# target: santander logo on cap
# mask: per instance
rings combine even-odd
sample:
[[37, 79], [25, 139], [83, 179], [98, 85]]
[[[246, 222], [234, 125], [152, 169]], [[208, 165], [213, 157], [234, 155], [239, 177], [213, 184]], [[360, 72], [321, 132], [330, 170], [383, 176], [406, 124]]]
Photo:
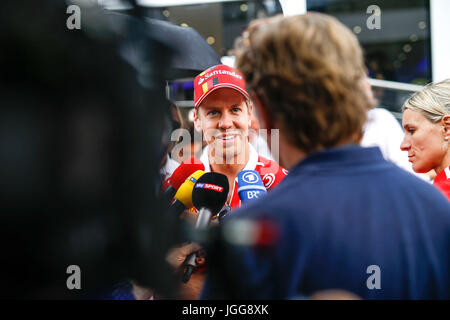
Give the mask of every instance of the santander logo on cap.
[[210, 93], [219, 88], [225, 87], [234, 89], [238, 91], [248, 99], [250, 98], [246, 90], [245, 80], [242, 74], [237, 70], [226, 65], [217, 65], [210, 68], [199, 74], [194, 80], [194, 105], [196, 109], [206, 97]]
[[239, 74], [234, 71], [230, 72], [232, 71], [217, 69], [219, 70], [214, 70], [209, 72], [205, 71], [199, 80], [198, 85], [200, 85], [204, 80], [216, 75], [222, 74], [226, 75], [230, 75], [235, 77], [240, 80], [243, 79], [242, 75]]

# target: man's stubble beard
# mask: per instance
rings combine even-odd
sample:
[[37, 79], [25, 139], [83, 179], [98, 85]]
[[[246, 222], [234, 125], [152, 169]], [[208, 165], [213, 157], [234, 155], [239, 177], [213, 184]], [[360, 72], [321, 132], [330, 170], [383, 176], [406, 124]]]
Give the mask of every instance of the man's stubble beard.
[[245, 164], [245, 152], [246, 144], [245, 137], [239, 136], [232, 146], [228, 147], [224, 147], [222, 144], [215, 141], [212, 144], [214, 145], [214, 149], [212, 152], [214, 164], [225, 164], [230, 165], [237, 164], [241, 164], [241, 165]]

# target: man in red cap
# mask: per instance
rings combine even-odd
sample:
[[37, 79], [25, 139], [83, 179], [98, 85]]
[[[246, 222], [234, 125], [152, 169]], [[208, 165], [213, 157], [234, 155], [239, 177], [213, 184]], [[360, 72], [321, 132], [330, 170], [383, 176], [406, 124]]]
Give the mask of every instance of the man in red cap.
[[[242, 170], [257, 170], [267, 190], [271, 190], [287, 175], [287, 171], [275, 162], [258, 155], [253, 146], [249, 143], [248, 136], [253, 110], [245, 85], [245, 81], [241, 73], [234, 68], [224, 65], [217, 65], [206, 70], [198, 75], [194, 81], [194, 125], [196, 130], [202, 132], [203, 138], [207, 143], [200, 159], [205, 168], [205, 172], [216, 172], [226, 175], [229, 181], [230, 191], [227, 200], [227, 205], [234, 209], [241, 206], [241, 201], [238, 194], [237, 175]], [[203, 285], [204, 279], [204, 269], [205, 258], [196, 261], [197, 267], [189, 282], [180, 286], [180, 298], [185, 299], [196, 299]], [[179, 268], [188, 254], [199, 249], [195, 243], [176, 248], [169, 253], [167, 260], [175, 269]]]
[[227, 202], [233, 209], [241, 205], [237, 190], [237, 175], [242, 170], [255, 170], [259, 172], [268, 191], [274, 187], [286, 176], [287, 172], [275, 162], [258, 155], [255, 149], [248, 141], [248, 135], [252, 117], [253, 108], [245, 86], [245, 80], [239, 71], [226, 65], [217, 65], [206, 70], [198, 75], [194, 81], [194, 124], [197, 131], [201, 131], [207, 144], [200, 159], [205, 166], [205, 171], [217, 172], [227, 176], [230, 187], [230, 192]]

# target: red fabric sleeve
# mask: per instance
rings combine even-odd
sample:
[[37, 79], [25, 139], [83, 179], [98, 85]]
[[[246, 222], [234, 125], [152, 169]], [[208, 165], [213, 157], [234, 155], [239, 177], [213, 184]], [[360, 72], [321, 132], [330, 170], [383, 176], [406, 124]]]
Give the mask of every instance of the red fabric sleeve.
[[270, 160], [263, 157], [259, 156], [258, 160], [258, 164], [255, 169], [260, 173], [262, 180], [265, 186], [268, 191], [272, 189], [281, 182], [288, 173], [288, 171], [282, 167], [278, 165], [275, 161]]
[[450, 180], [448, 179], [434, 184], [447, 198], [450, 202]]

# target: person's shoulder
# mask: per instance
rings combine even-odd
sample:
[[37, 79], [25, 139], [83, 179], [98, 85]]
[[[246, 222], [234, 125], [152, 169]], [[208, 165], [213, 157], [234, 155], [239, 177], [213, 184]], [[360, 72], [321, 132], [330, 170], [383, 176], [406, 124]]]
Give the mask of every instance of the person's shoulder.
[[[241, 207], [232, 211], [233, 214], [240, 215], [241, 211], [246, 217], [264, 217], [290, 215], [294, 205], [296, 211], [298, 212], [299, 208], [297, 201], [300, 199], [299, 194], [302, 194], [305, 189], [305, 184], [301, 177], [294, 176], [290, 177], [282, 173], [282, 177], [278, 178], [275, 174], [270, 173], [264, 175], [260, 174], [263, 182], [268, 192], [262, 197], [256, 200], [247, 202]], [[288, 173], [286, 169], [286, 174]]]
[[280, 171], [285, 175], [287, 175], [288, 171], [277, 163], [276, 161], [269, 159], [266, 158], [260, 155], [258, 157], [258, 161], [256, 166], [256, 170], [267, 171], [269, 171], [273, 173], [278, 173], [278, 171]]
[[[264, 226], [273, 227], [280, 232], [280, 241], [291, 241], [300, 233], [310, 226], [314, 224], [315, 215], [311, 211], [310, 200], [302, 201], [301, 188], [295, 183], [282, 183], [259, 199], [246, 203], [241, 207], [230, 212], [226, 217], [226, 222], [230, 222], [235, 219], [239, 221], [244, 221], [251, 222], [248, 226], [251, 230], [257, 230], [256, 234], [261, 233], [259, 227]], [[251, 223], [257, 221], [256, 225]], [[297, 227], [291, 228], [295, 225]]]
[[384, 117], [390, 117], [390, 118], [394, 117], [391, 112], [384, 108], [374, 108], [369, 110], [369, 114], [373, 114], [374, 115]]
[[450, 203], [441, 192], [435, 184], [434, 186], [430, 183], [401, 168], [395, 167], [390, 172], [394, 174], [388, 177], [392, 184], [390, 189], [396, 189], [398, 194], [399, 199], [398, 204], [401, 201], [406, 201], [413, 204], [413, 207], [421, 208], [417, 210], [426, 210], [428, 212], [442, 212], [446, 213], [446, 216], [450, 217]]
[[450, 180], [443, 180], [445, 181], [441, 181], [434, 184], [447, 198], [450, 202]]
[[266, 194], [260, 199], [248, 202], [243, 206], [232, 211], [226, 216], [227, 220], [235, 218], [250, 219], [262, 219], [267, 218], [274, 217], [278, 216], [279, 203], [278, 198], [275, 194], [276, 190]]
[[369, 117], [373, 118], [375, 122], [381, 122], [385, 123], [387, 122], [397, 124], [400, 128], [400, 125], [394, 115], [388, 110], [384, 108], [376, 108], [369, 110]]
[[[192, 157], [180, 163], [170, 158], [167, 158], [171, 160], [170, 165], [167, 160], [166, 166], [170, 166], [170, 171], [168, 168], [165, 172], [159, 171], [163, 175], [162, 190], [166, 190], [171, 183], [172, 176], [174, 175], [175, 171], [177, 171], [184, 168], [189, 171], [188, 167], [192, 168], [194, 167], [200, 170], [204, 170], [205, 168], [205, 164], [199, 159]], [[193, 172], [197, 170], [195, 170], [189, 169]]]
[[168, 158], [165, 167], [165, 171], [167, 176], [171, 176], [173, 173], [181, 164], [175, 160], [169, 157]]
[[283, 180], [288, 173], [288, 171], [277, 163], [276, 161], [265, 158], [261, 156], [258, 156], [258, 161], [255, 170], [259, 172], [265, 186], [268, 190], [274, 187]]

